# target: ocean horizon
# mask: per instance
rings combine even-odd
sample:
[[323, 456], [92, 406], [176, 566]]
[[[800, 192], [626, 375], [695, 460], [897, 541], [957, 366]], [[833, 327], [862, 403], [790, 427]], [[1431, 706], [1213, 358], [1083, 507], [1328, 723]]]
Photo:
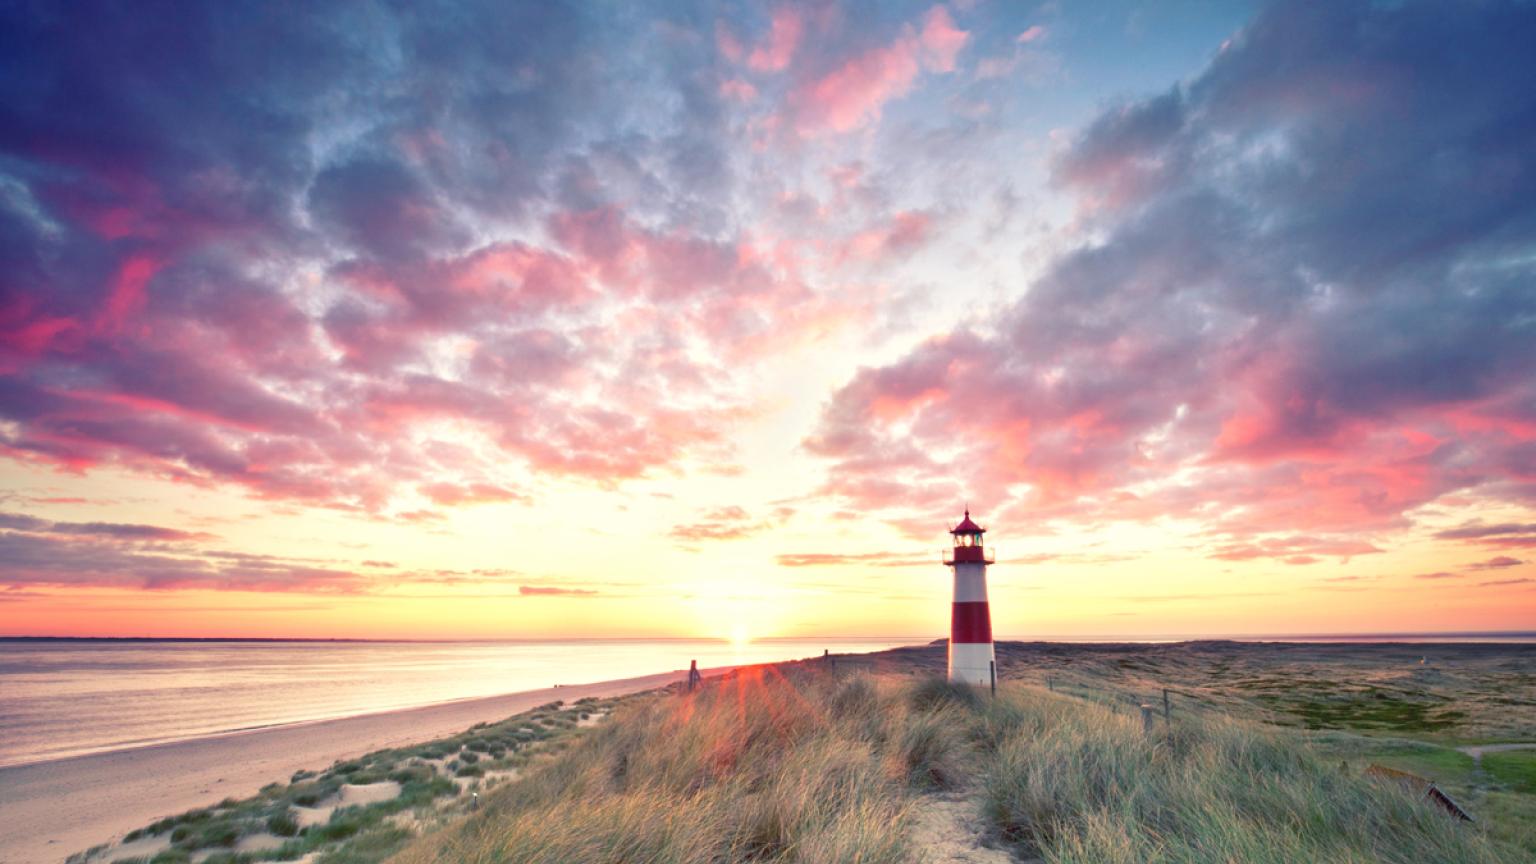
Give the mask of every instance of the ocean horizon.
[[[1363, 641], [1536, 643], [1536, 631], [1473, 631], [1423, 631], [1340, 633], [1211, 634], [1207, 633], [1164, 634], [1070, 634], [996, 635], [997, 641], [1092, 643], [1162, 643], [1196, 641], [1277, 642], [1359, 642]], [[722, 637], [672, 637], [628, 636], [607, 637], [428, 639], [335, 637], [251, 636], [209, 637], [169, 636], [0, 635], [0, 642], [129, 642], [230, 643], [487, 644], [610, 643], [737, 644], [734, 640]], [[746, 644], [755, 645], [826, 642], [828, 646], [855, 643], [925, 644], [945, 637], [932, 635], [808, 636], [756, 637]]]

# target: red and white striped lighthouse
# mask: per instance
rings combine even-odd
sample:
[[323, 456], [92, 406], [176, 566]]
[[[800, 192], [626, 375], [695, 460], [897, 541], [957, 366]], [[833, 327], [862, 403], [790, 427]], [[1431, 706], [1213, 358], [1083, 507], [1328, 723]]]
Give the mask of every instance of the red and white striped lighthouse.
[[954, 549], [943, 561], [953, 570], [952, 626], [948, 650], [948, 677], [950, 681], [985, 686], [991, 684], [995, 657], [991, 629], [985, 568], [995, 560], [983, 544], [984, 529], [972, 521], [967, 507], [963, 521], [950, 531], [954, 538]]

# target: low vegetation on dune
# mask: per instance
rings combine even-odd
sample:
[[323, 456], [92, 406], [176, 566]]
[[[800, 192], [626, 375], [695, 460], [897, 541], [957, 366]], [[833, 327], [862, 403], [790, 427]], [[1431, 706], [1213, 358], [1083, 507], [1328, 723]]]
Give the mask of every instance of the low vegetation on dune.
[[529, 764], [559, 754], [594, 716], [603, 716], [624, 699], [587, 699], [568, 706], [556, 701], [495, 723], [481, 723], [455, 736], [416, 746], [383, 750], [336, 763], [322, 771], [299, 771], [286, 783], [272, 783], [255, 795], [169, 817], [129, 833], [120, 844], [98, 847], [70, 857], [68, 864], [250, 864], [265, 861], [308, 861], [317, 864], [372, 864], [383, 860], [420, 832], [454, 820], [469, 810], [478, 794], [512, 778]]
[[[483, 808], [466, 820], [415, 840], [394, 859], [405, 864], [448, 862], [921, 862], [938, 840], [953, 849], [957, 835], [981, 856], [1002, 854], [1059, 862], [1497, 862], [1529, 860], [1529, 853], [1477, 825], [1458, 821], [1415, 791], [1371, 776], [1312, 743], [1305, 732], [1262, 726], [1213, 713], [1178, 716], [1147, 731], [1140, 716], [1028, 685], [1005, 685], [996, 696], [933, 679], [837, 675], [805, 667], [745, 669], [692, 693], [671, 693], [631, 701], [603, 728], [486, 797]], [[954, 811], [958, 801], [963, 818], [933, 820], [926, 815]]]

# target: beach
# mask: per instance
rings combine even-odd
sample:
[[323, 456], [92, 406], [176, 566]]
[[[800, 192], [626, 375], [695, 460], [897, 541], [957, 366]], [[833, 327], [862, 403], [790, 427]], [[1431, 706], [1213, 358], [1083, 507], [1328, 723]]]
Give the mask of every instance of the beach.
[[284, 725], [212, 735], [189, 740], [0, 768], [0, 864], [56, 864], [70, 855], [108, 841], [163, 816], [253, 794], [270, 782], [286, 782], [296, 770], [316, 769], [375, 750], [430, 741], [555, 700], [616, 696], [660, 687], [687, 677], [683, 670], [596, 683], [554, 687], [329, 720]]

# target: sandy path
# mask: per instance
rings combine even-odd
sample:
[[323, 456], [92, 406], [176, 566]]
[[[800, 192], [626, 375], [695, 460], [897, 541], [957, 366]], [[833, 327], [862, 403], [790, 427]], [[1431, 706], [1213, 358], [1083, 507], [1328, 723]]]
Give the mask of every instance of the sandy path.
[[[984, 845], [982, 826], [978, 817], [976, 803], [973, 799], [954, 794], [923, 796], [916, 804], [911, 838], [914, 846], [922, 850], [921, 860], [929, 864], [1013, 864], [1017, 860], [1006, 851]], [[1029, 859], [1037, 864], [1039, 859]]]
[[570, 702], [586, 696], [607, 697], [658, 687], [687, 677], [685, 670], [622, 680], [545, 689], [332, 720], [286, 725], [27, 765], [0, 768], [0, 864], [57, 864], [69, 855], [106, 841], [165, 816], [216, 803], [227, 797], [246, 797], [273, 781], [286, 782], [296, 770], [324, 768], [337, 761], [383, 748], [418, 743], [460, 732], [478, 722], [498, 720], [556, 699]]
[[1524, 742], [1522, 743], [1513, 743], [1482, 745], [1473, 745], [1454, 748], [1472, 757], [1475, 763], [1480, 764], [1483, 754], [1529, 749], [1536, 749], [1536, 742]]

